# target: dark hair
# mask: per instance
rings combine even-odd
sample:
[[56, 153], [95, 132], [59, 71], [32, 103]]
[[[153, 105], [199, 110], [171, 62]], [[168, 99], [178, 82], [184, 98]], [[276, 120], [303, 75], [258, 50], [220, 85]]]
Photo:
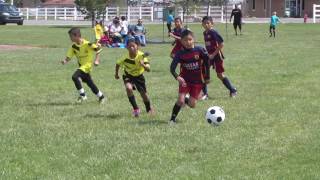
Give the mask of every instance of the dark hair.
[[202, 19], [202, 23], [205, 21], [211, 21], [209, 22], [213, 23], [213, 20], [211, 16], [204, 16]]
[[126, 46], [128, 46], [128, 44], [132, 42], [138, 45], [139, 46], [141, 44], [139, 38], [138, 37], [130, 36], [129, 36], [127, 41]]
[[181, 23], [182, 21], [180, 17], [176, 17], [174, 20], [174, 21], [178, 21], [178, 19]]
[[194, 34], [191, 30], [187, 29], [185, 30], [183, 30], [181, 34], [181, 38], [183, 38], [190, 35], [193, 37], [194, 37]]
[[126, 18], [125, 16], [121, 16], [121, 20], [123, 21], [127, 19]]
[[80, 28], [76, 27], [74, 27], [72, 28], [68, 31], [69, 36], [70, 35], [77, 36], [81, 36]]

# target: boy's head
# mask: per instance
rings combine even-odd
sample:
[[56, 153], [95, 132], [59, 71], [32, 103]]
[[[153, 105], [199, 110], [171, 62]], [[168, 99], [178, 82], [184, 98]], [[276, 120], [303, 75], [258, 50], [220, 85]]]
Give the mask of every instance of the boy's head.
[[128, 50], [130, 54], [136, 54], [138, 50], [140, 43], [140, 41], [134, 37], [129, 37], [129, 38], [126, 45]]
[[210, 30], [213, 26], [214, 22], [213, 24], [213, 20], [212, 17], [208, 16], [204, 16], [202, 20], [202, 25], [205, 30]]
[[126, 19], [126, 17], [125, 16], [121, 16], [121, 21], [125, 21]]
[[81, 38], [81, 35], [80, 28], [76, 27], [71, 28], [68, 32], [69, 36], [71, 41], [76, 43], [80, 42]]
[[142, 19], [138, 19], [138, 24], [141, 25], [142, 23]]
[[180, 17], [178, 17], [174, 19], [174, 23], [176, 28], [181, 28], [182, 26], [182, 21]]
[[277, 15], [277, 12], [275, 11], [274, 10], [273, 15]]
[[187, 49], [190, 49], [194, 47], [194, 36], [193, 32], [188, 29], [184, 30], [181, 34], [181, 42], [183, 46]]

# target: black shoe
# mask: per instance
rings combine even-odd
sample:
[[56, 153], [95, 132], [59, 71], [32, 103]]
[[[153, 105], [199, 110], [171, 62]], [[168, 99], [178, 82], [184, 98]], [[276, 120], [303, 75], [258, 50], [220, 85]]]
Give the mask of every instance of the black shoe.
[[99, 100], [98, 100], [100, 104], [103, 104], [105, 102], [105, 98], [103, 94], [100, 98], [99, 96]]

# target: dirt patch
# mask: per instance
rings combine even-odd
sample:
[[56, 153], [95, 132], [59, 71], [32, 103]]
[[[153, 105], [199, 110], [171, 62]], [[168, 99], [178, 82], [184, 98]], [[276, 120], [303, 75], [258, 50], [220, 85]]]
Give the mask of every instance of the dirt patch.
[[7, 51], [22, 50], [27, 50], [34, 49], [38, 49], [39, 47], [24, 45], [0, 45], [0, 51]]

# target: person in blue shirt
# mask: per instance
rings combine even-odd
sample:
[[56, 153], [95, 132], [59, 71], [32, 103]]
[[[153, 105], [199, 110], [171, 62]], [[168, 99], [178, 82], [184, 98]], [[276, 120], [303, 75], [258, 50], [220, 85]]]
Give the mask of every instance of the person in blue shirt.
[[174, 16], [172, 14], [172, 10], [170, 10], [168, 16], [167, 17], [167, 21], [168, 35], [170, 38], [170, 34], [172, 31], [172, 23], [174, 20]]
[[279, 17], [278, 17], [276, 12], [273, 12], [273, 15], [271, 16], [270, 29], [269, 28], [270, 36], [268, 37], [272, 37], [273, 35], [274, 39], [276, 34], [275, 30], [277, 25], [280, 21]]
[[134, 27], [133, 34], [136, 39], [139, 39], [141, 46], [145, 46], [146, 44], [146, 37], [145, 39], [146, 30], [143, 24], [142, 23], [142, 19], [139, 19], [138, 22], [138, 24]]

